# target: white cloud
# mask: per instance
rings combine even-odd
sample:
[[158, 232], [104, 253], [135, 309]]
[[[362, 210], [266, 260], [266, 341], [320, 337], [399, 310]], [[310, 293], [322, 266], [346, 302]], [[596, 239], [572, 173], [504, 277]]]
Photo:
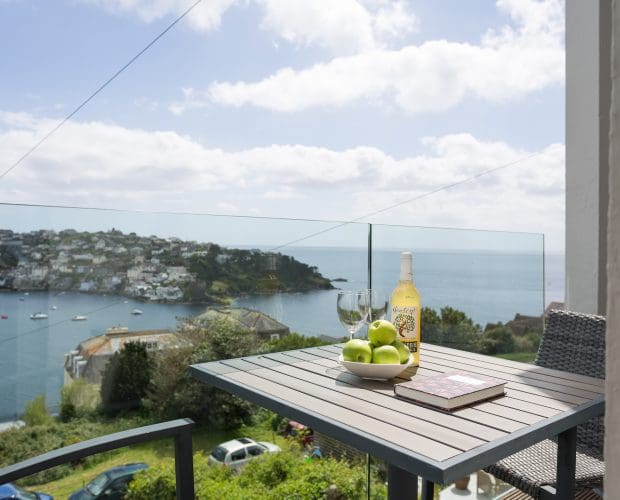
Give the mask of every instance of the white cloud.
[[499, 0], [497, 6], [511, 16], [515, 26], [507, 26], [485, 33], [478, 45], [440, 40], [435, 40], [394, 50], [383, 48], [370, 48], [354, 55], [337, 57], [326, 63], [319, 63], [304, 69], [283, 68], [258, 82], [215, 82], [204, 92], [195, 92], [176, 106], [176, 112], [208, 102], [238, 107], [248, 105], [284, 112], [298, 112], [314, 107], [342, 107], [358, 101], [394, 105], [409, 113], [445, 111], [468, 97], [481, 98], [495, 103], [512, 100], [553, 85], [560, 85], [564, 82], [563, 8], [561, 0]]
[[286, 41], [301, 46], [318, 46], [330, 49], [333, 53], [356, 53], [370, 50], [383, 45], [393, 39], [397, 39], [414, 30], [417, 22], [415, 17], [408, 9], [403, 1], [395, 1], [385, 5], [365, 6], [357, 0], [311, 0], [258, 0], [264, 6], [264, 16], [260, 25], [268, 31], [277, 34]]
[[[298, 46], [316, 46], [325, 48], [336, 53], [354, 53], [384, 45], [412, 31], [417, 25], [416, 19], [403, 0], [372, 3], [367, 5], [357, 0], [269, 0], [205, 0], [188, 14], [188, 21], [191, 27], [200, 31], [208, 31], [218, 28], [226, 11], [234, 6], [240, 6], [255, 3], [262, 9], [261, 27], [278, 38]], [[192, 2], [185, 0], [79, 0], [83, 2], [96, 5], [114, 13], [133, 13], [147, 23], [166, 17], [176, 16], [188, 8]]]
[[[176, 16], [182, 13], [193, 3], [186, 0], [78, 0], [84, 3], [93, 4], [116, 14], [133, 13], [145, 22], [152, 22], [165, 17]], [[205, 0], [194, 8], [187, 18], [191, 27], [197, 30], [204, 31], [215, 29], [219, 27], [224, 13], [238, 1], [236, 0]]]
[[[563, 242], [564, 147], [554, 143], [540, 152], [521, 150], [500, 141], [482, 141], [466, 133], [425, 138], [426, 153], [398, 159], [375, 147], [361, 146], [340, 151], [300, 145], [274, 145], [237, 151], [206, 148], [188, 137], [167, 131], [152, 132], [99, 122], [77, 122], [71, 121], [0, 183], [0, 194], [5, 202], [64, 204], [150, 210], [165, 210], [199, 212], [255, 213], [259, 206], [261, 215], [349, 220], [424, 194], [440, 186], [466, 179], [485, 170], [537, 155], [493, 174], [388, 211], [370, 219], [376, 222], [417, 225], [445, 225], [486, 229], [546, 232], [558, 248]], [[0, 113], [0, 157], [9, 164], [16, 159], [58, 121], [20, 113]]]

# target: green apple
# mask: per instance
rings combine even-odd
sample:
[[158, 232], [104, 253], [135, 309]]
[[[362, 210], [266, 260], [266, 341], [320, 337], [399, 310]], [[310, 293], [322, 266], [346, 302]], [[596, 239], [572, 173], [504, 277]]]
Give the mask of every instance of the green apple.
[[366, 363], [370, 363], [372, 358], [372, 349], [369, 342], [367, 340], [357, 339], [352, 339], [344, 344], [342, 353], [344, 361], [349, 361]]
[[386, 320], [378, 320], [371, 323], [368, 328], [368, 337], [371, 343], [376, 346], [389, 345], [393, 343], [397, 336], [397, 331], [395, 326], [390, 322]]
[[384, 345], [374, 349], [372, 352], [372, 363], [381, 364], [400, 364], [400, 357], [399, 353], [397, 349], [391, 345]]
[[410, 354], [411, 354], [408, 348], [399, 340], [395, 340], [391, 345], [397, 349], [399, 353], [400, 361], [401, 364], [404, 364], [408, 362], [410, 358]]

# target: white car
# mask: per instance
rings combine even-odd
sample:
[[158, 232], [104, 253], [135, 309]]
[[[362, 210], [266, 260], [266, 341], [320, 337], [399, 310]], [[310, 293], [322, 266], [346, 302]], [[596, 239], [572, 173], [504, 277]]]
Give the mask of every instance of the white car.
[[208, 459], [209, 464], [214, 464], [223, 465], [238, 469], [245, 465], [248, 461], [265, 453], [273, 453], [281, 451], [281, 448], [272, 443], [266, 442], [257, 442], [249, 438], [239, 438], [222, 443], [215, 448]]

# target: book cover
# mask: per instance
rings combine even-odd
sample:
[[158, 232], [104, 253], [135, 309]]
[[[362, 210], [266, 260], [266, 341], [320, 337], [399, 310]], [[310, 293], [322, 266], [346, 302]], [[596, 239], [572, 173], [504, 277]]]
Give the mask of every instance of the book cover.
[[458, 371], [453, 371], [424, 378], [420, 378], [394, 385], [394, 392], [399, 396], [446, 409], [452, 409], [500, 395], [504, 392], [505, 381], [492, 377]]

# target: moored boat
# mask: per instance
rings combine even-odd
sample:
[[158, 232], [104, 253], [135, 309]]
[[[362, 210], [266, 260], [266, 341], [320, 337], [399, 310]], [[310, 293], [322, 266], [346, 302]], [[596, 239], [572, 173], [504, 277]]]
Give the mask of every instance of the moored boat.
[[71, 318], [72, 321], [84, 321], [88, 319], [88, 317], [84, 315], [76, 315]]
[[30, 319], [34, 320], [38, 320], [47, 319], [48, 317], [48, 315], [44, 313], [40, 312], [36, 312], [36, 313], [30, 315]]
[[139, 309], [136, 308], [131, 311], [131, 314], [136, 315], [142, 315], [143, 313], [143, 311]]

